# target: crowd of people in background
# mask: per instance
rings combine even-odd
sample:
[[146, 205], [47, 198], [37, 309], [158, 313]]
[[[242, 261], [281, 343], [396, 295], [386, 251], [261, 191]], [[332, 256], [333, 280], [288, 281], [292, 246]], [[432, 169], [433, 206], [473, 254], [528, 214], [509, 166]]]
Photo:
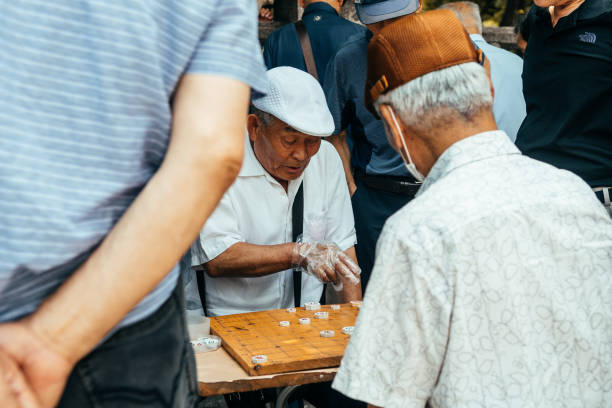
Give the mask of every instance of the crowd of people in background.
[[[485, 42], [478, 5], [464, 1], [448, 3], [433, 11], [423, 11], [420, 0], [361, 0], [354, 5], [361, 25], [340, 17], [343, 0], [300, 0], [301, 19], [272, 33], [260, 48], [256, 22], [274, 17], [250, 0], [155, 2], [132, 4], [28, 0], [6, 4], [0, 19], [0, 164], [0, 400], [3, 407], [196, 407], [201, 401], [184, 312], [186, 307], [214, 316], [304, 305], [309, 302], [341, 303], [364, 298], [354, 331], [334, 382], [304, 386], [291, 405], [302, 408], [304, 399], [319, 407], [522, 407], [527, 406], [612, 407], [612, 125], [612, 0], [535, 0], [518, 33], [524, 59]], [[274, 396], [274, 390], [228, 395], [225, 402], [231, 407], [264, 407]]]

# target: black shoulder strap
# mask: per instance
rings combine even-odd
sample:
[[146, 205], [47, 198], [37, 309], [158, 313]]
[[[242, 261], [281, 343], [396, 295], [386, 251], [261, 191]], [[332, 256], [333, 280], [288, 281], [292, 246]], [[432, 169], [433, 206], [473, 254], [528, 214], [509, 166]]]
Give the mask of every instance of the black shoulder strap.
[[193, 269], [196, 275], [196, 279], [197, 283], [199, 297], [202, 305], [203, 311], [205, 316], [207, 316], [206, 295], [205, 276], [203, 275], [207, 272], [202, 268]]
[[305, 62], [307, 70], [314, 78], [318, 80], [318, 75], [317, 71], [314, 57], [309, 36], [304, 23], [302, 20], [300, 20], [294, 23], [297, 32]]
[[[303, 230], [303, 213], [304, 209], [303, 188], [303, 182], [302, 182], [295, 196], [292, 209], [292, 232], [293, 242], [295, 242]], [[302, 273], [300, 268], [294, 268], [293, 273], [293, 285], [295, 306], [299, 307], [301, 303], [301, 281]]]

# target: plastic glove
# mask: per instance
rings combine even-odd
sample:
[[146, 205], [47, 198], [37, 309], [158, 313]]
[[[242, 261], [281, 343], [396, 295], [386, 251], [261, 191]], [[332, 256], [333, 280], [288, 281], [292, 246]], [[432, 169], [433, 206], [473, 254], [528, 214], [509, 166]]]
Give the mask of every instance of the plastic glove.
[[333, 286], [336, 291], [340, 291], [343, 287], [342, 280], [345, 280], [352, 284], [357, 285], [360, 281], [359, 277], [361, 270], [350, 257], [343, 252], [333, 243], [310, 242], [297, 242], [294, 247], [293, 254], [293, 267], [302, 267], [303, 270], [314, 276], [322, 282], [332, 282]]

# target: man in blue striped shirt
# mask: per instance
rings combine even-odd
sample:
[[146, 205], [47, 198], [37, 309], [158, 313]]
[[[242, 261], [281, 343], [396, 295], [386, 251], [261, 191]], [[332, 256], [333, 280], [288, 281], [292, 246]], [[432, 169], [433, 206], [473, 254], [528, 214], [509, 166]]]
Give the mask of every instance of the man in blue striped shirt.
[[0, 323], [0, 381], [0, 401], [6, 406], [80, 407], [97, 406], [192, 406], [197, 396], [194, 364], [184, 325], [176, 264], [239, 171], [250, 86], [265, 92], [265, 74], [257, 40], [256, 3], [245, 0], [184, 0], [180, 2], [153, 1], [121, 3], [93, 0], [77, 2], [30, 0], [5, 4], [0, 19]]

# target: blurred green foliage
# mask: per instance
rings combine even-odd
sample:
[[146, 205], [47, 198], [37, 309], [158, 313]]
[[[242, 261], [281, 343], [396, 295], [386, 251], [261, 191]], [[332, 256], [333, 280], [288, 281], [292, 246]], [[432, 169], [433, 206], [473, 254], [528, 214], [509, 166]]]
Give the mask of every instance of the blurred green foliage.
[[[498, 26], [501, 22], [507, 7], [512, 8], [507, 11], [511, 14], [507, 18], [505, 25], [512, 25], [516, 24], [518, 16], [527, 13], [532, 3], [532, 0], [471, 0], [479, 5], [481, 13], [481, 17], [484, 25], [491, 26]], [[423, 10], [431, 10], [435, 9], [441, 5], [449, 2], [453, 0], [423, 0]]]

